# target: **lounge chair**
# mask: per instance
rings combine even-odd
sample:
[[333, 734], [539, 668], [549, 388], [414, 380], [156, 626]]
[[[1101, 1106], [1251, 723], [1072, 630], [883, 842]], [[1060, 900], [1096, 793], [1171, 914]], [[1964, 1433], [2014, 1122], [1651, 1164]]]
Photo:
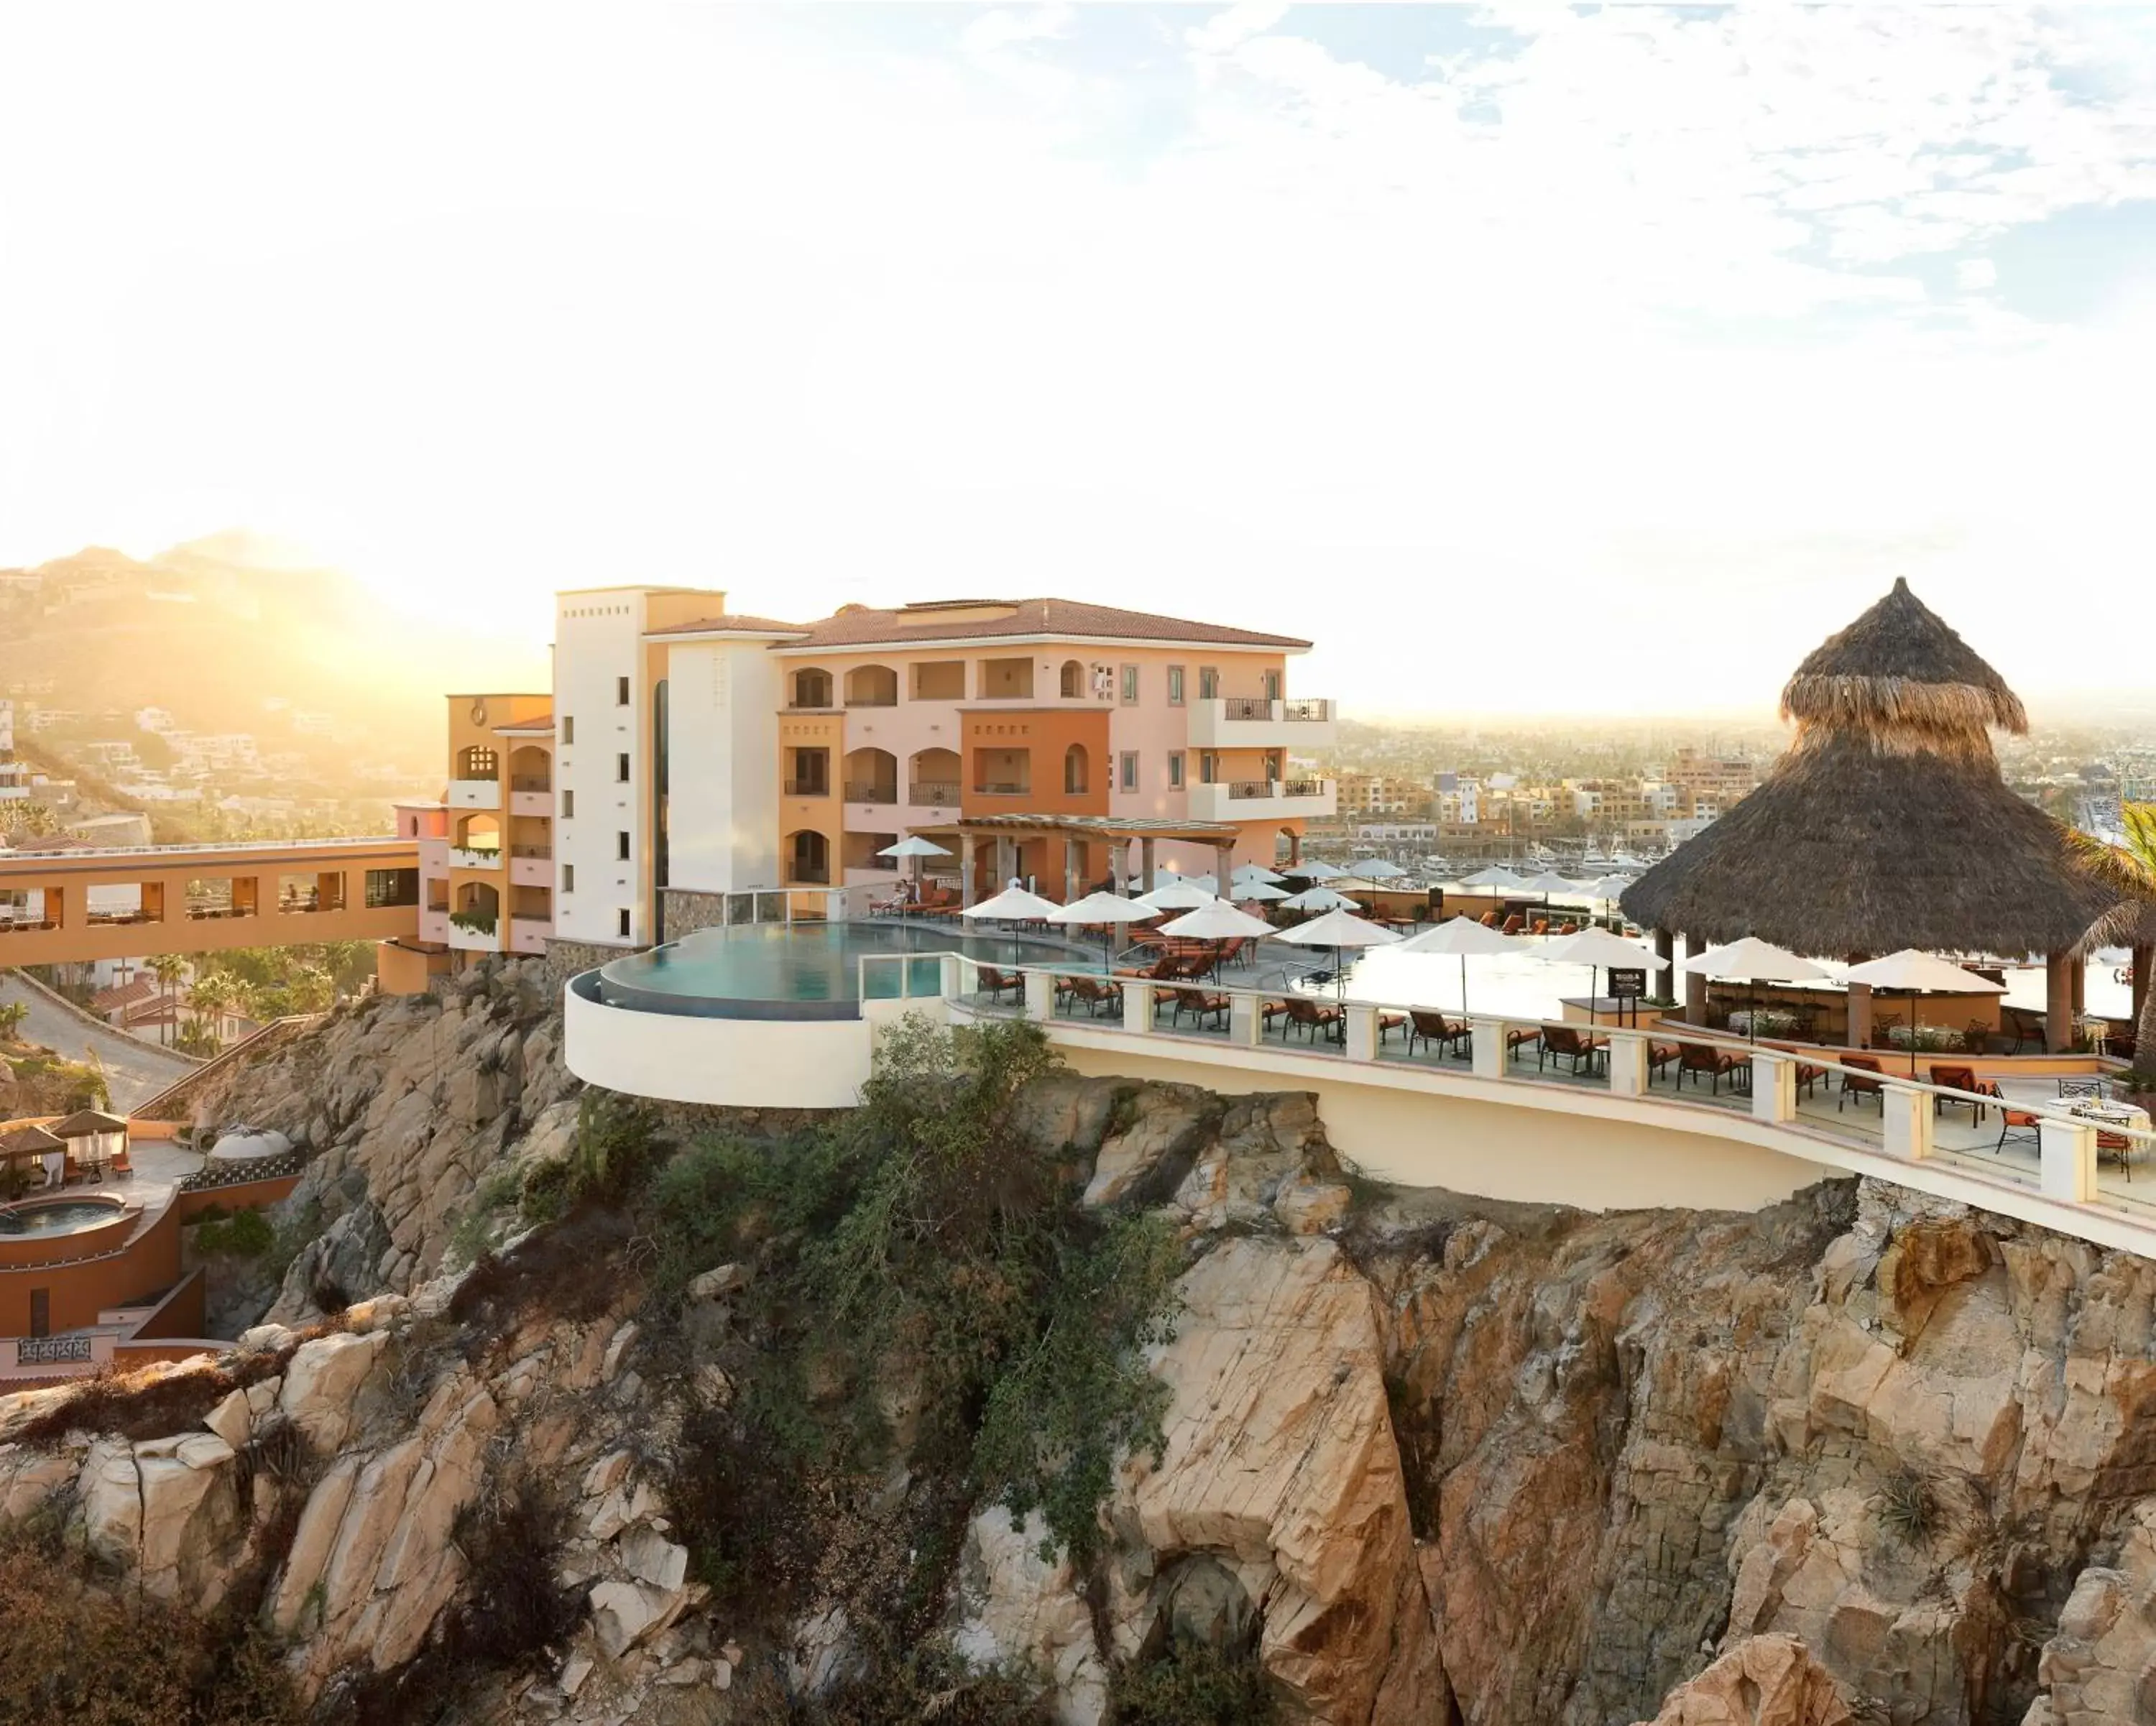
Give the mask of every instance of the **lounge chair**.
[[1378, 1035], [1380, 1047], [1392, 1032], [1408, 1027], [1407, 1014], [1395, 1012], [1381, 1012], [1378, 1017]]
[[1971, 1125], [1980, 1124], [1984, 1118], [1985, 1106], [1979, 1099], [1979, 1087], [1973, 1068], [1964, 1066], [1933, 1065], [1930, 1072], [1931, 1083], [1966, 1094], [1956, 1096], [1938, 1096], [1934, 1098], [1935, 1114], [1942, 1114], [1947, 1107], [1965, 1104], [1972, 1109]]
[[1882, 1068], [1876, 1059], [1869, 1057], [1851, 1055], [1843, 1058], [1840, 1088], [1837, 1093], [1837, 1112], [1840, 1113], [1845, 1101], [1852, 1095], [1879, 1097], [1883, 1114], [1884, 1085], [1881, 1078], [1864, 1075], [1882, 1075]]
[[980, 991], [995, 1001], [1007, 992], [1022, 1000], [1024, 985], [1023, 975], [1012, 975], [989, 965], [977, 966], [978, 986]]
[[[1650, 1041], [1648, 1051], [1650, 1083], [1660, 1077], [1663, 1071], [1672, 1064], [1679, 1062], [1681, 1052], [1681, 1045], [1674, 1043], [1658, 1043]], [[1681, 1084], [1681, 1069], [1677, 1083]]]
[[1300, 996], [1287, 998], [1283, 1004], [1289, 1029], [1299, 1029], [1312, 1039], [1322, 1034], [1329, 1038], [1337, 1036], [1342, 1017], [1340, 1007], [1336, 1006], [1321, 1005]]
[[1061, 979], [1061, 989], [1067, 1004], [1086, 1006], [1089, 1017], [1099, 1017], [1105, 1008], [1120, 1012], [1122, 996], [1120, 987], [1096, 978], [1080, 976]]
[[1827, 1068], [1818, 1065], [1799, 1063], [1797, 1066], [1794, 1078], [1794, 1088], [1799, 1097], [1811, 1094], [1818, 1083], [1826, 1077]]
[[1496, 910], [1485, 912], [1478, 920], [1483, 926], [1495, 928], [1499, 925], [1500, 917]]
[[1684, 1073], [1705, 1076], [1710, 1083], [1711, 1094], [1718, 1095], [1720, 1083], [1724, 1077], [1729, 1078], [1734, 1091], [1743, 1088], [1743, 1078], [1750, 1071], [1748, 1060], [1718, 1046], [1682, 1042], [1679, 1046], [1679, 1085], [1681, 1088]]
[[1511, 936], [1517, 936], [1522, 934], [1525, 927], [1525, 919], [1517, 914], [1505, 918], [1500, 933]]
[[1520, 1027], [1512, 1027], [1507, 1029], [1505, 1040], [1508, 1058], [1523, 1058], [1521, 1051], [1531, 1047], [1539, 1047], [1543, 1034], [1542, 1029]]
[[[1209, 1016], [1224, 1028], [1230, 1007], [1230, 997], [1224, 993], [1192, 987], [1179, 987], [1163, 992], [1172, 998], [1172, 1024], [1178, 1024], [1186, 1012], [1202, 1023]], [[1157, 997], [1156, 1012], [1160, 1003]]]
[[1573, 1075], [1592, 1071], [1596, 1056], [1607, 1048], [1607, 1040], [1571, 1027], [1551, 1026], [1543, 1028], [1537, 1053], [1538, 1071], [1552, 1060], [1569, 1060]]
[[1435, 1045], [1442, 1053], [1451, 1047], [1471, 1047], [1471, 1031], [1468, 1027], [1449, 1021], [1440, 1013], [1418, 1010], [1410, 1012], [1406, 1053], [1413, 1055], [1417, 1041]]

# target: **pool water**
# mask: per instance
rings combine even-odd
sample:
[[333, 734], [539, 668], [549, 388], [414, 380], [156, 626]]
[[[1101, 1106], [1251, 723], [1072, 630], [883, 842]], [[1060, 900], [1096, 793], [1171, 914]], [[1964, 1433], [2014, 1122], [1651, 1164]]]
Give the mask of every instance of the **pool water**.
[[608, 964], [600, 972], [600, 996], [607, 1004], [648, 1011], [739, 1017], [829, 1018], [857, 1017], [863, 955], [912, 955], [905, 964], [871, 965], [866, 973], [869, 998], [933, 996], [939, 992], [942, 955], [961, 952], [983, 963], [1098, 968], [1100, 948], [1080, 948], [1050, 939], [1001, 935], [886, 920], [740, 926], [700, 931], [675, 943]]
[[59, 1201], [55, 1202], [0, 1208], [0, 1237], [69, 1232], [114, 1221], [121, 1215], [121, 1206], [90, 1201]]

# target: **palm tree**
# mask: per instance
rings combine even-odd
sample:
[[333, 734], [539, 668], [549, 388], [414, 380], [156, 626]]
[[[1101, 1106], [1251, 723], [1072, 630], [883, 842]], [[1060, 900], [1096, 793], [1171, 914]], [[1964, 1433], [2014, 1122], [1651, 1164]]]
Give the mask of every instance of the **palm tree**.
[[188, 1001], [198, 1017], [206, 1015], [209, 1022], [208, 1035], [213, 1046], [221, 1042], [223, 1017], [235, 1009], [239, 991], [237, 981], [227, 973], [212, 971], [198, 977], [188, 991]]
[[2156, 803], [2122, 803], [2122, 836], [2115, 845], [2089, 838], [2083, 843], [2083, 853], [2120, 892], [2123, 902], [2091, 929], [2082, 946], [2085, 954], [2103, 946], [2128, 946], [2132, 950], [2136, 994], [2141, 1001], [2136, 1023], [2134, 1069], [2139, 1088], [2156, 1090], [2156, 978], [2150, 974], [2156, 966]]
[[[152, 958], [149, 967], [158, 980], [161, 1000], [169, 1000], [179, 984], [185, 981], [188, 971], [187, 961], [180, 955], [166, 955]], [[169, 1015], [161, 1025], [161, 1042], [170, 1043], [172, 1027]]]
[[28, 1016], [28, 1006], [22, 1002], [0, 1003], [0, 1042], [16, 1040]]

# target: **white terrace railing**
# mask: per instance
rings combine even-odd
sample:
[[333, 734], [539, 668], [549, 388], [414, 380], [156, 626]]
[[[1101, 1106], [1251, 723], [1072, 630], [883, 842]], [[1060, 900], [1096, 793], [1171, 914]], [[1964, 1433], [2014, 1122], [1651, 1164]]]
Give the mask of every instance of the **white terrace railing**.
[[[1832, 1147], [1863, 1154], [1857, 1165], [1877, 1173], [1875, 1160], [1956, 1171], [1955, 1196], [1981, 1206], [1985, 1189], [2018, 1190], [2058, 1206], [2097, 1207], [2149, 1236], [2136, 1250], [2156, 1252], [2156, 1129], [2075, 1114], [2076, 1098], [1973, 1093], [1916, 1077], [1847, 1065], [1845, 1052], [1759, 1042], [1660, 1025], [1632, 1028], [1480, 1012], [1457, 1016], [1409, 1004], [1348, 1001], [1224, 981], [1168, 983], [1107, 975], [1097, 968], [993, 964], [963, 955], [863, 955], [860, 979], [863, 1001], [939, 999], [975, 1016], [1019, 1016], [1040, 1022], [1054, 1037], [1152, 1040], [1163, 1057], [1190, 1045], [1248, 1053], [1247, 1065], [1262, 1068], [1287, 1056], [1333, 1061], [1391, 1084], [1420, 1072], [1434, 1090], [1488, 1097], [1486, 1084], [1513, 1089], [1523, 1103], [1546, 1091], [1594, 1092], [1671, 1114], [1669, 1124], [1712, 1134], [1713, 1116], [1770, 1129], [1792, 1135], [1782, 1147], [1798, 1157]], [[2056, 1086], [2056, 1070], [2016, 1077], [2014, 1063], [1973, 1056], [1963, 1063], [2010, 1084]], [[1591, 1037], [1596, 1047], [1580, 1058], [1567, 1045]], [[2100, 1083], [2095, 1073], [2066, 1077]]]

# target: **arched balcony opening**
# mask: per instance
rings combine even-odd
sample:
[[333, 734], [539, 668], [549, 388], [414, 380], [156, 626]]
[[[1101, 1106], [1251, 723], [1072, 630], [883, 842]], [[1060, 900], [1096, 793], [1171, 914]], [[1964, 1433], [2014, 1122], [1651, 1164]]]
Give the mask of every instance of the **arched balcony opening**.
[[789, 863], [788, 882], [793, 884], [827, 885], [830, 883], [830, 849], [828, 837], [818, 829], [803, 829], [787, 837], [786, 850]]
[[887, 804], [896, 802], [898, 782], [896, 756], [880, 748], [865, 747], [850, 751], [844, 759], [844, 797], [850, 802]]
[[474, 852], [499, 853], [502, 844], [502, 832], [500, 821], [494, 815], [480, 813], [464, 817], [458, 822], [454, 842], [459, 849]]
[[896, 706], [898, 701], [898, 677], [895, 668], [875, 663], [855, 668], [845, 677], [845, 704], [849, 708]]
[[499, 770], [498, 753], [490, 746], [480, 745], [467, 745], [458, 753], [456, 777], [461, 780], [491, 780], [497, 776]]
[[1086, 673], [1085, 666], [1081, 661], [1072, 659], [1063, 662], [1060, 670], [1059, 691], [1061, 697], [1066, 699], [1083, 699], [1086, 693]]
[[949, 749], [934, 748], [917, 752], [909, 760], [907, 802], [912, 805], [937, 807], [957, 807], [961, 801], [962, 768], [959, 755]]
[[1086, 793], [1090, 787], [1089, 756], [1085, 745], [1074, 743], [1066, 749], [1064, 763], [1064, 787], [1066, 794], [1076, 795]]
[[804, 668], [793, 672], [791, 683], [791, 706], [798, 709], [829, 709], [834, 705], [832, 678], [829, 671], [816, 668]]
[[551, 791], [551, 753], [540, 746], [526, 744], [519, 746], [512, 751], [510, 759], [511, 791], [543, 793]]

